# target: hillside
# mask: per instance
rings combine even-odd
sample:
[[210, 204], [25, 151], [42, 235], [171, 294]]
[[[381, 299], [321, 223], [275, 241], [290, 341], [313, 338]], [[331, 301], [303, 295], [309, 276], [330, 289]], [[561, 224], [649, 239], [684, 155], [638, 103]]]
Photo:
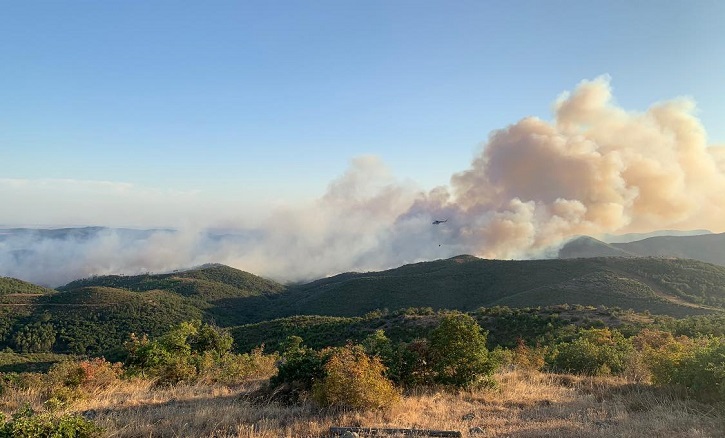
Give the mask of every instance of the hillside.
[[622, 243], [606, 243], [588, 236], [579, 237], [568, 242], [560, 250], [558, 256], [563, 259], [574, 258], [607, 257], [659, 257], [692, 259], [714, 264], [725, 266], [725, 233], [718, 234], [683, 235], [675, 236], [658, 236]]
[[708, 312], [701, 304], [721, 307], [725, 301], [725, 268], [694, 261], [655, 259], [600, 258], [589, 259], [509, 261], [480, 259], [469, 256], [459, 256], [451, 259], [413, 264], [386, 271], [365, 273], [349, 273], [290, 288], [281, 299], [286, 306], [283, 310], [287, 315], [297, 314], [343, 316], [359, 316], [372, 310], [387, 308], [392, 310], [408, 307], [425, 307], [455, 309], [470, 311], [482, 306], [503, 305], [514, 307], [542, 306], [559, 304], [602, 305], [680, 316]]
[[709, 263], [725, 266], [725, 233], [716, 234], [689, 236], [665, 236], [655, 237], [628, 243], [612, 244], [612, 245], [625, 251], [644, 256], [664, 257], [685, 258], [699, 260]]
[[[187, 271], [153, 275], [149, 274], [130, 276], [101, 276], [74, 281], [54, 291], [38, 287], [30, 288], [29, 284], [18, 280], [6, 280], [9, 292], [0, 303], [0, 348], [7, 346], [25, 351], [40, 351], [38, 346], [24, 345], [19, 333], [26, 333], [25, 338], [42, 337], [53, 346], [54, 351], [95, 354], [120, 348], [130, 333], [144, 333], [155, 336], [165, 332], [170, 326], [192, 319], [202, 319], [223, 326], [236, 325], [250, 320], [263, 309], [270, 307], [270, 302], [285, 286], [230, 267], [219, 265], [208, 265]], [[26, 290], [44, 291], [53, 293], [29, 295]]]
[[117, 275], [98, 276], [74, 281], [57, 289], [61, 291], [68, 291], [84, 287], [96, 286], [117, 288], [133, 291], [168, 290], [184, 296], [195, 297], [207, 300], [235, 297], [244, 297], [275, 294], [283, 290], [284, 286], [280, 284], [231, 267], [218, 264], [210, 264], [197, 268], [165, 274]]
[[193, 269], [162, 274], [146, 274], [129, 276], [117, 275], [99, 276], [75, 281], [59, 288], [62, 293], [89, 287], [105, 287], [134, 292], [164, 291], [174, 295], [178, 298], [184, 298], [186, 302], [202, 311], [203, 318], [223, 326], [240, 324], [256, 318], [262, 312], [268, 310], [279, 294], [286, 289], [284, 285], [234, 268], [218, 264], [210, 264]]
[[[691, 260], [624, 258], [518, 261], [485, 260], [470, 256], [460, 256], [445, 260], [417, 263], [381, 272], [347, 273], [301, 285], [285, 286], [227, 266], [211, 265], [180, 272], [126, 276], [102, 276], [75, 281], [54, 292], [18, 281], [4, 280], [4, 284], [16, 286], [0, 300], [0, 346], [31, 352], [48, 351], [96, 354], [118, 349], [132, 332], [156, 336], [181, 321], [199, 319], [225, 327], [259, 323], [244, 329], [250, 336], [239, 333], [235, 337], [241, 345], [248, 341], [276, 342], [288, 334], [293, 326], [309, 327], [305, 337], [324, 340], [331, 330], [355, 338], [376, 328], [366, 323], [362, 325], [328, 317], [362, 317], [370, 312], [411, 308], [451, 309], [474, 311], [482, 307], [505, 306], [513, 308], [532, 308], [557, 305], [604, 306], [679, 317], [717, 312], [725, 306], [725, 268]], [[321, 315], [321, 319], [306, 317], [301, 315]], [[397, 325], [386, 320], [378, 324]], [[300, 314], [296, 320], [283, 319]], [[36, 293], [19, 293], [33, 289]]]
[[581, 258], [606, 257], [636, 257], [636, 254], [628, 252], [613, 245], [588, 236], [580, 236], [568, 242], [559, 250], [558, 257], [562, 259]]
[[[293, 316], [234, 327], [229, 330], [235, 340], [235, 346], [240, 351], [248, 351], [257, 346], [264, 345], [268, 349], [275, 349], [289, 336], [300, 336], [311, 348], [321, 348], [331, 345], [341, 346], [348, 342], [359, 342], [378, 329], [383, 329], [388, 337], [396, 341], [408, 342], [416, 338], [425, 337], [448, 311], [434, 311], [429, 308], [409, 308], [391, 312], [371, 312], [361, 317]], [[563, 305], [541, 308], [511, 308], [498, 306], [478, 309], [471, 313], [482, 328], [488, 331], [489, 349], [498, 346], [515, 347], [519, 338], [529, 339], [533, 343], [544, 344], [564, 331], [569, 330], [571, 325], [587, 327], [634, 325], [644, 322], [651, 323], [651, 318], [635, 313], [602, 308]], [[719, 317], [693, 317], [692, 321], [707, 321], [699, 324], [701, 329], [711, 332], [709, 320], [717, 324], [723, 322]]]
[[24, 281], [13, 278], [5, 277], [0, 277], [0, 296], [13, 295], [43, 295], [53, 293], [56, 291], [40, 286]]

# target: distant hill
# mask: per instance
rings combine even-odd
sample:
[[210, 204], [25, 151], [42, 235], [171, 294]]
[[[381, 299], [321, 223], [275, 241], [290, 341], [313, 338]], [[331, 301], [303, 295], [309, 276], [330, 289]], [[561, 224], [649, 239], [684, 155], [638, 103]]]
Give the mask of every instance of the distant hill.
[[636, 257], [637, 255], [604, 242], [588, 236], [580, 236], [566, 243], [559, 251], [558, 257], [563, 259], [578, 258], [605, 257]]
[[232, 325], [253, 319], [262, 312], [267, 310], [281, 292], [286, 289], [284, 285], [234, 268], [219, 264], [211, 264], [188, 270], [162, 274], [147, 274], [127, 276], [119, 275], [98, 276], [75, 281], [57, 289], [65, 293], [92, 287], [100, 287], [135, 292], [162, 291], [183, 299], [195, 307], [203, 311], [204, 319], [212, 321], [220, 325]]
[[312, 315], [357, 316], [376, 309], [397, 309], [407, 307], [431, 307], [435, 309], [456, 309], [470, 311], [482, 306], [503, 305], [514, 307], [540, 306], [560, 304], [600, 305], [675, 315], [695, 314], [709, 311], [705, 306], [722, 306], [725, 301], [725, 268], [695, 261], [684, 260], [608, 258], [586, 259], [510, 261], [480, 259], [469, 256], [459, 256], [451, 259], [419, 263], [381, 272], [349, 273], [290, 288], [280, 300], [286, 307], [282, 316], [300, 314]]
[[98, 234], [106, 232], [112, 232], [124, 237], [139, 238], [144, 238], [156, 232], [162, 231], [167, 232], [174, 232], [174, 230], [168, 229], [145, 229], [115, 228], [95, 226], [87, 227], [46, 228], [0, 228], [0, 241], [16, 236], [31, 237], [39, 239], [67, 239], [86, 240], [97, 236]]
[[61, 291], [68, 291], [84, 287], [95, 286], [111, 287], [136, 291], [165, 290], [174, 292], [184, 296], [193, 297], [208, 300], [237, 297], [244, 297], [275, 294], [285, 289], [283, 285], [243, 271], [220, 264], [209, 264], [198, 268], [162, 274], [145, 274], [128, 276], [116, 275], [97, 276], [74, 281], [57, 289]]
[[725, 233], [718, 234], [706, 234], [683, 236], [659, 236], [623, 243], [606, 243], [587, 236], [576, 238], [565, 244], [559, 251], [559, 258], [615, 257], [663, 257], [692, 259], [714, 264], [725, 266]]
[[668, 236], [692, 236], [709, 234], [713, 234], [711, 231], [702, 229], [697, 230], [660, 230], [644, 233], [631, 233], [615, 235], [616, 234], [607, 234], [599, 238], [599, 239], [608, 243], [627, 243], [635, 241], [642, 240], [653, 237]]
[[23, 295], [27, 294], [34, 295], [43, 295], [57, 292], [54, 290], [13, 278], [5, 277], [0, 277], [0, 296], [11, 295]]
[[[39, 326], [51, 324], [55, 333], [54, 350], [62, 352], [97, 354], [120, 348], [130, 333], [146, 333], [150, 336], [157, 336], [167, 331], [170, 326], [192, 319], [201, 319], [223, 326], [236, 325], [253, 319], [263, 310], [269, 308], [275, 296], [285, 289], [281, 284], [223, 265], [208, 265], [191, 270], [164, 274], [151, 274], [128, 276], [101, 276], [74, 281], [54, 291], [13, 279], [2, 279], [0, 286], [6, 284], [15, 286], [6, 296], [0, 296], [0, 348], [7, 346], [16, 349], [19, 345], [14, 336], [23, 326], [37, 327], [38, 334], [42, 332]], [[35, 287], [36, 295], [19, 292], [30, 290], [28, 285]]]
[[[0, 298], [0, 347], [27, 348], [27, 339], [43, 335], [56, 352], [96, 354], [120, 349], [130, 333], [145, 333], [155, 337], [181, 321], [200, 319], [225, 327], [254, 324], [245, 330], [253, 334], [246, 338], [241, 331], [236, 339], [241, 346], [247, 340], [277, 339], [302, 322], [321, 339], [327, 337], [326, 330], [339, 330], [341, 335], [351, 330], [359, 335], [369, 332], [371, 325], [349, 328], [350, 322], [329, 317], [360, 318], [372, 312], [413, 308], [450, 309], [474, 311], [482, 307], [534, 308], [547, 306], [572, 305], [629, 309], [679, 317], [689, 315], [720, 313], [725, 305], [725, 267], [692, 260], [652, 258], [606, 258], [518, 261], [486, 260], [470, 256], [460, 256], [449, 259], [412, 264], [385, 271], [342, 274], [301, 285], [287, 286], [223, 265], [208, 265], [186, 271], [128, 276], [102, 276], [73, 281], [54, 292], [15, 280], [4, 280], [15, 288]], [[33, 290], [38, 293], [24, 293], [19, 290]], [[24, 339], [17, 338], [22, 330]], [[268, 322], [277, 319], [279, 324]]]

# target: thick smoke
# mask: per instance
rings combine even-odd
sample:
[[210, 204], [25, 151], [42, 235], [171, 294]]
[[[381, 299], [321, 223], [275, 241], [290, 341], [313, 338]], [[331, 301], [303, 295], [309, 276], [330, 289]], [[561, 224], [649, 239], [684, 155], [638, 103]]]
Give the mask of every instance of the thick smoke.
[[536, 118], [526, 118], [507, 128], [493, 133], [481, 154], [474, 160], [471, 168], [452, 177], [453, 201], [467, 222], [468, 231], [475, 242], [474, 253], [492, 257], [530, 257], [572, 235], [626, 232], [645, 232], [663, 228], [672, 229], [705, 228], [721, 231], [725, 225], [725, 211], [721, 202], [725, 189], [722, 148], [708, 148], [706, 132], [694, 114], [695, 104], [687, 98], [655, 104], [644, 113], [628, 112], [614, 105], [608, 78], [599, 78], [590, 82], [582, 82], [573, 93], [564, 95], [555, 103], [555, 116], [552, 124]]
[[[349, 270], [381, 269], [411, 262], [447, 257], [464, 253], [493, 258], [544, 257], [570, 236], [646, 232], [661, 229], [707, 228], [717, 232], [725, 230], [725, 148], [708, 146], [705, 130], [695, 115], [695, 104], [687, 98], [657, 103], [644, 112], [628, 112], [614, 104], [608, 78], [582, 82], [572, 93], [563, 95], [555, 102], [553, 122], [530, 117], [492, 133], [468, 169], [452, 176], [450, 185], [423, 192], [410, 183], [397, 181], [378, 158], [367, 156], [353, 160], [349, 171], [331, 183], [323, 196], [310, 204], [275, 210], [259, 229], [222, 233], [205, 230], [158, 231], [136, 234], [105, 229], [86, 237], [41, 238], [36, 235], [8, 235], [0, 241], [0, 274], [54, 286], [90, 274], [160, 272], [211, 262], [223, 263], [282, 281], [305, 280]], [[433, 219], [449, 219], [445, 224], [431, 225]]]

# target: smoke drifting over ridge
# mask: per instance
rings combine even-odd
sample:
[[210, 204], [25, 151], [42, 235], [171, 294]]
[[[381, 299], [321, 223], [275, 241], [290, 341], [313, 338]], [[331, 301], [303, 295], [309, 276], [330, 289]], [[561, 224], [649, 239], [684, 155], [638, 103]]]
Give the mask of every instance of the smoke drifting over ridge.
[[[695, 115], [695, 104], [686, 98], [657, 103], [642, 113], [628, 112], [613, 103], [608, 77], [582, 82], [572, 93], [562, 95], [555, 103], [552, 123], [531, 116], [493, 133], [467, 169], [452, 176], [450, 185], [423, 192], [411, 184], [397, 180], [377, 157], [366, 156], [355, 159], [346, 173], [330, 184], [325, 195], [307, 205], [273, 211], [263, 228], [224, 235], [203, 230], [160, 231], [130, 235], [115, 230], [103, 229], [90, 236], [53, 239], [13, 235], [0, 239], [0, 274], [55, 286], [90, 274], [160, 272], [211, 262], [225, 263], [253, 273], [285, 281], [310, 279], [349, 270], [382, 269], [410, 262], [447, 257], [464, 253], [493, 258], [520, 258], [541, 257], [571, 236], [644, 232], [660, 229], [708, 229], [725, 232], [725, 147], [708, 147], [706, 132]], [[433, 226], [431, 220], [448, 218], [448, 223]]]
[[470, 169], [452, 176], [453, 201], [467, 222], [466, 231], [476, 243], [475, 252], [484, 256], [507, 257], [529, 256], [573, 235], [649, 231], [665, 228], [670, 229], [706, 228], [721, 231], [725, 225], [725, 212], [722, 202], [725, 191], [725, 167], [723, 163], [723, 148], [708, 147], [705, 129], [694, 115], [695, 105], [691, 100], [681, 99], [655, 104], [643, 113], [630, 113], [614, 105], [608, 78], [599, 78], [590, 82], [582, 82], [573, 93], [560, 96], [555, 105], [555, 119], [551, 124], [536, 118], [526, 118], [507, 128], [493, 133], [482, 153], [474, 160]]

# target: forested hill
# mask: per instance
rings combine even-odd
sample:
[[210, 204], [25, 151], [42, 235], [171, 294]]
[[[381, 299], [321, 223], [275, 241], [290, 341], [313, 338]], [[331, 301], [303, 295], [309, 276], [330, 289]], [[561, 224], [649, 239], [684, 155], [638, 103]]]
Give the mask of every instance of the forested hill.
[[211, 264], [192, 269], [163, 274], [121, 275], [98, 276], [74, 281], [57, 289], [61, 292], [70, 291], [86, 287], [107, 287], [139, 292], [155, 290], [163, 290], [177, 293], [183, 296], [195, 297], [207, 300], [226, 298], [277, 294], [286, 288], [281, 284], [231, 267], [219, 264]]
[[151, 336], [158, 336], [182, 321], [201, 319], [222, 326], [236, 325], [254, 319], [265, 310], [274, 307], [274, 300], [285, 287], [280, 284], [224, 265], [207, 265], [195, 269], [164, 274], [148, 274], [128, 276], [117, 275], [101, 276], [74, 281], [54, 291], [13, 279], [3, 279], [0, 285], [7, 284], [9, 292], [0, 296], [0, 348], [9, 347], [22, 352], [42, 352], [50, 350], [65, 352], [96, 354], [121, 347], [131, 333], [145, 333]]
[[482, 306], [506, 305], [512, 307], [524, 307], [563, 304], [600, 305], [675, 315], [698, 313], [709, 307], [721, 308], [725, 303], [725, 268], [697, 261], [653, 258], [602, 258], [559, 260], [529, 260], [517, 261], [487, 260], [469, 256], [459, 256], [450, 259], [413, 264], [386, 271], [365, 273], [347, 273], [292, 288], [284, 295], [287, 314], [312, 314], [342, 316], [356, 316], [372, 310], [386, 308], [393, 310], [406, 307], [424, 307], [472, 310]]
[[56, 292], [56, 291], [24, 281], [13, 278], [5, 277], [0, 277], [0, 296], [5, 295], [23, 295], [27, 294], [32, 295], [43, 295]]
[[301, 285], [286, 286], [224, 265], [209, 265], [183, 272], [126, 276], [102, 276], [75, 281], [53, 292], [18, 280], [2, 279], [6, 292], [0, 295], [0, 349], [7, 346], [19, 351], [57, 351], [96, 354], [120, 347], [131, 332], [157, 336], [173, 325], [192, 319], [200, 319], [225, 327], [259, 322], [296, 315], [361, 316], [378, 309], [398, 310], [411, 307], [471, 311], [484, 307], [505, 306], [516, 308], [532, 308], [567, 304], [571, 305], [616, 307], [679, 317], [708, 313], [721, 313], [725, 304], [725, 267], [689, 260], [646, 258], [609, 258], [521, 261], [483, 260], [469, 256], [412, 264], [385, 271], [362, 273], [347, 273]]

